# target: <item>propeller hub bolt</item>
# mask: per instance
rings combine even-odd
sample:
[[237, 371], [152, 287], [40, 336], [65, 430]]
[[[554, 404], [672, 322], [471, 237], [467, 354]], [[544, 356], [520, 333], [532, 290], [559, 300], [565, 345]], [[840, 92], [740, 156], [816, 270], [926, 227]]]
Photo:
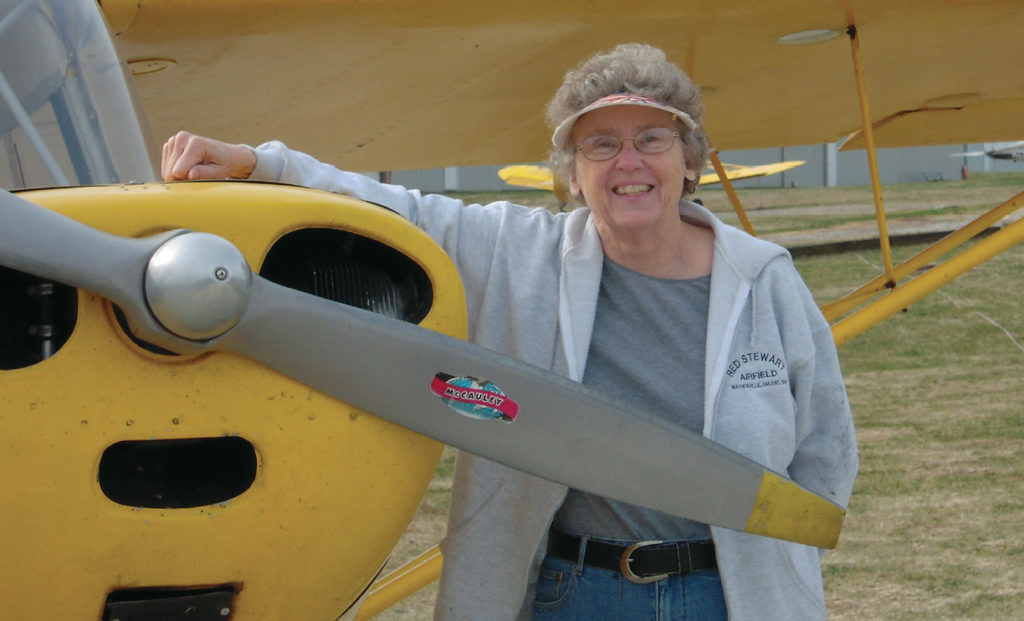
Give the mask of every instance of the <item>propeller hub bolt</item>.
[[156, 319], [169, 331], [182, 338], [197, 341], [209, 340], [225, 333], [237, 323], [247, 307], [252, 279], [252, 273], [244, 257], [236, 247], [221, 237], [204, 233], [186, 233], [170, 239], [154, 253], [149, 262], [145, 278], [145, 292], [147, 301]]

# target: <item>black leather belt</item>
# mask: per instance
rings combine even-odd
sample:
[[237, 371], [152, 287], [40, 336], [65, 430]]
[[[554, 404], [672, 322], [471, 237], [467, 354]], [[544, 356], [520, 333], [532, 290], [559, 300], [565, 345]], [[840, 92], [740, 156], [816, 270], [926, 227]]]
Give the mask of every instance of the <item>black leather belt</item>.
[[[587, 540], [583, 563], [589, 566], [619, 571], [631, 582], [642, 584], [654, 582], [672, 575], [684, 575], [703, 570], [717, 568], [715, 546], [711, 540], [680, 542], [647, 541], [625, 546], [594, 540]], [[559, 558], [574, 561], [578, 559], [582, 538], [553, 530], [549, 534], [547, 549], [548, 553]]]

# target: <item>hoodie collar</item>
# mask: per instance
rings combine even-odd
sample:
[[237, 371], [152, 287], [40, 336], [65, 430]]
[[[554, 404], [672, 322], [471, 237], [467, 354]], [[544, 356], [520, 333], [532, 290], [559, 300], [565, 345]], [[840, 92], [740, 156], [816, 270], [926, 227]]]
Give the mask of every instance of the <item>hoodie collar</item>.
[[751, 282], [755, 280], [767, 263], [779, 256], [787, 255], [788, 251], [779, 245], [751, 236], [745, 232], [726, 224], [703, 206], [683, 199], [679, 205], [679, 213], [683, 219], [696, 224], [710, 227], [715, 235], [715, 260], [724, 259], [734, 272], [744, 281]]

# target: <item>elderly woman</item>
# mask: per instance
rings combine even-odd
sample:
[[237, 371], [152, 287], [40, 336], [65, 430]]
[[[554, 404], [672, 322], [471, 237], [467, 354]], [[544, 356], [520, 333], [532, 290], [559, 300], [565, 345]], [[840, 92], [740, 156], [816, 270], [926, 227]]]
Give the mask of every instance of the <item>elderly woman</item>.
[[[831, 333], [785, 250], [729, 227], [699, 205], [683, 199], [695, 190], [708, 151], [699, 90], [659, 49], [631, 43], [596, 56], [569, 73], [547, 109], [553, 133], [552, 166], [580, 208], [561, 215], [504, 202], [481, 206], [383, 184], [334, 168], [274, 141], [253, 149], [180, 133], [164, 146], [164, 179], [245, 177], [303, 185], [347, 194], [392, 208], [429, 233], [453, 257], [466, 287], [472, 341], [625, 399], [756, 460], [843, 506], [848, 502], [858, 462], [853, 426]], [[581, 619], [812, 619], [826, 616], [818, 549], [719, 528], [570, 489], [465, 453], [458, 455], [436, 613], [439, 618], [478, 619], [536, 618]], [[745, 381], [742, 376], [767, 368], [776, 371], [774, 382]]]

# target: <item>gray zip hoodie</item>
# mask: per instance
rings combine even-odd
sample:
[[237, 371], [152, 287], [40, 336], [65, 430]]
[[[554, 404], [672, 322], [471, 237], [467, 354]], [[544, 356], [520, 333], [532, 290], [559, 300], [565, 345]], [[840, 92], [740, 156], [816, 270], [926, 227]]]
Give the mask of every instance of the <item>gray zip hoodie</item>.
[[[702, 207], [683, 200], [680, 216], [715, 233], [706, 354], [704, 436], [786, 475], [843, 507], [848, 504], [858, 464], [853, 424], [831, 332], [784, 249], [727, 226]], [[581, 382], [593, 327], [603, 261], [601, 243], [588, 208], [561, 215], [504, 202], [481, 206], [379, 183], [361, 175], [341, 171], [274, 141], [256, 148], [258, 164], [250, 178], [293, 184], [341, 193], [384, 206], [413, 221], [447, 251], [459, 270], [467, 295], [470, 341]], [[565, 487], [465, 453], [458, 454], [446, 539], [441, 544], [445, 558], [435, 618], [468, 620], [529, 618], [533, 587], [551, 519], [566, 495]], [[825, 608], [819, 549], [712, 526], [730, 619], [824, 619]]]

